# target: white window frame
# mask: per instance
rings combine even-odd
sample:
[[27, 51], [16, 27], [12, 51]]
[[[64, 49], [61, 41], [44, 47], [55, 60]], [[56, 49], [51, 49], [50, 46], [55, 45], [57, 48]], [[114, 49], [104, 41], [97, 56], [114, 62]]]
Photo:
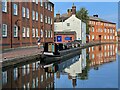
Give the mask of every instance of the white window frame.
[[28, 27], [26, 30], [27, 37], [30, 37], [30, 29]]
[[36, 4], [38, 4], [38, 0], [36, 0]]
[[46, 1], [45, 3], [45, 9], [49, 8], [48, 7], [48, 5]]
[[50, 17], [48, 17], [48, 24], [52, 23], [50, 21]]
[[48, 10], [51, 10], [51, 6], [48, 2]]
[[13, 10], [14, 14], [14, 15], [18, 15], [18, 5], [14, 3], [13, 5], [14, 11]]
[[43, 22], [43, 14], [40, 14], [40, 21]]
[[51, 31], [49, 29], [48, 34], [48, 38], [52, 37], [51, 36]]
[[36, 21], [38, 21], [38, 12], [36, 12]]
[[[14, 32], [13, 34], [15, 35], [12, 36], [17, 37], [18, 37], [18, 28], [15, 24], [14, 27], [13, 31]], [[15, 32], [17, 33], [15, 34], [14, 34]], [[15, 29], [16, 27], [16, 30]]]
[[33, 27], [32, 32], [32, 37], [35, 37], [35, 29]]
[[51, 6], [51, 12], [52, 10], [52, 4]]
[[26, 8], [26, 17], [29, 18], [29, 10], [30, 9]]
[[3, 0], [5, 1], [2, 1], [2, 10], [3, 12], [7, 12], [7, 0]]
[[36, 27], [36, 37], [38, 37], [38, 29]]
[[51, 25], [52, 23], [52, 17], [51, 19]]
[[26, 37], [26, 31], [24, 26], [22, 29], [22, 37]]
[[35, 2], [35, 0], [32, 0], [32, 2]]
[[32, 20], [35, 20], [35, 11], [33, 9], [32, 14]]
[[25, 17], [25, 7], [22, 7], [22, 17]]
[[51, 39], [53, 36], [52, 32], [53, 32], [51, 29], [50, 35]]
[[[7, 37], [7, 24], [3, 24], [2, 27], [2, 37]], [[3, 36], [3, 32], [4, 30], [5, 34]]]

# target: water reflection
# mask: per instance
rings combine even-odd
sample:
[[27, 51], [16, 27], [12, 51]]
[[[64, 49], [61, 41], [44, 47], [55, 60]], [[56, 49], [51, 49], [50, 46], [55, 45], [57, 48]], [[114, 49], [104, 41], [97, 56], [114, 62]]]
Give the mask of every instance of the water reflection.
[[[81, 54], [79, 55], [74, 56], [74, 57], [67, 60], [63, 62], [61, 59], [62, 62], [56, 62], [49, 65], [45, 65], [44, 67], [40, 65], [40, 61], [28, 62], [18, 65], [12, 66], [7, 68], [3, 68], [2, 75], [2, 84], [3, 88], [52, 88], [50, 89], [57, 88], [65, 88], [66, 86], [64, 79], [65, 79], [67, 83], [67, 87], [69, 88], [75, 87], [79, 87], [79, 84], [84, 81], [86, 80], [89, 81], [89, 84], [87, 85], [89, 85], [94, 82], [96, 82], [97, 79], [94, 80], [96, 81], [90, 81], [90, 76], [91, 69], [98, 70], [100, 66], [110, 62], [116, 61], [116, 48], [117, 48], [115, 44], [109, 44], [105, 45], [102, 45], [98, 46], [90, 47], [86, 49], [83, 49]], [[112, 75], [111, 76], [111, 78], [114, 78]], [[100, 78], [101, 80], [104, 78]], [[107, 69], [111, 69], [111, 66], [110, 68]], [[105, 72], [107, 71], [102, 71]], [[97, 87], [95, 84], [94, 85]], [[105, 74], [104, 76], [106, 76]], [[72, 84], [69, 84], [70, 83]], [[101, 85], [102, 87], [102, 84]], [[98, 87], [99, 89], [99, 86]]]

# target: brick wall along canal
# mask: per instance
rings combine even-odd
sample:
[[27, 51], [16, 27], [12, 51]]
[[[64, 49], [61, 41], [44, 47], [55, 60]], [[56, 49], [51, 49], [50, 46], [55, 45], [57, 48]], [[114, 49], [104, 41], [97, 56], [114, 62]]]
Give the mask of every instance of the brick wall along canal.
[[118, 86], [118, 62], [117, 45], [115, 44], [107, 44], [105, 45], [101, 45], [87, 48], [82, 50], [81, 54], [75, 56], [60, 62], [55, 62], [49, 65], [44, 66], [40, 64], [39, 65], [40, 61], [34, 61], [23, 63], [22, 63], [12, 66], [4, 68], [2, 68], [2, 88], [46, 88], [90, 88], [117, 88]]

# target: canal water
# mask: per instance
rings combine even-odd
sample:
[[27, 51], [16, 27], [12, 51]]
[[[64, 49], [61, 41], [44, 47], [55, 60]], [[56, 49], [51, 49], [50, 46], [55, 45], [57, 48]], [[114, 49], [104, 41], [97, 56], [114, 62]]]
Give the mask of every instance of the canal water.
[[48, 65], [46, 65], [40, 64], [40, 60], [35, 60], [6, 67], [2, 68], [2, 88], [46, 88], [46, 89], [49, 88], [53, 89], [56, 88], [118, 88], [118, 60], [120, 60], [120, 56], [118, 54], [118, 48], [116, 44], [105, 44], [107, 45], [102, 45], [90, 47], [85, 49], [82, 49], [81, 53], [71, 58], [65, 60], [61, 62], [55, 62]]

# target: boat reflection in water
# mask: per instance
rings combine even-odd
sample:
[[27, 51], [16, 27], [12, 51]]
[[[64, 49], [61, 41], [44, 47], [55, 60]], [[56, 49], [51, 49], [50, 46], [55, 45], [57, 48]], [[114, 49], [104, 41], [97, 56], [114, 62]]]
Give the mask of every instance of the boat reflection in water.
[[[90, 70], [94, 68], [94, 70], [99, 70], [99, 68], [100, 66], [110, 62], [116, 61], [116, 45], [114, 44], [109, 44], [107, 45], [103, 45], [91, 47], [82, 50], [81, 54], [75, 56], [65, 61], [61, 60], [61, 62], [55, 62], [51, 64], [47, 65], [45, 65], [41, 67], [40, 61], [35, 60], [34, 62], [28, 62], [8, 67], [2, 69], [2, 83], [3, 89], [6, 88], [52, 88], [50, 89], [57, 88], [62, 88], [69, 87], [67, 88], [77, 87], [80, 82], [78, 81], [82, 80], [81, 82], [84, 80], [88, 80], [90, 79], [89, 75]], [[66, 85], [64, 79], [65, 79], [68, 86], [63, 86]], [[72, 83], [71, 86], [67, 83]], [[93, 81], [89, 83], [92, 83], [96, 81]], [[103, 78], [100, 79], [103, 80]], [[108, 69], [110, 69], [109, 67]], [[106, 76], [105, 74], [104, 76]]]

